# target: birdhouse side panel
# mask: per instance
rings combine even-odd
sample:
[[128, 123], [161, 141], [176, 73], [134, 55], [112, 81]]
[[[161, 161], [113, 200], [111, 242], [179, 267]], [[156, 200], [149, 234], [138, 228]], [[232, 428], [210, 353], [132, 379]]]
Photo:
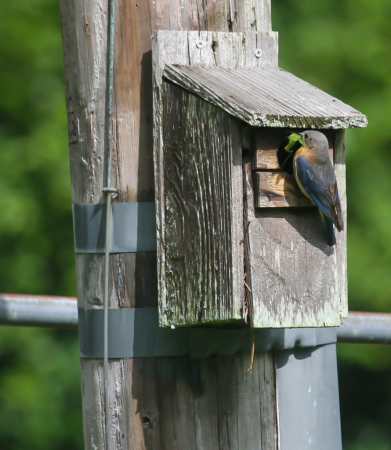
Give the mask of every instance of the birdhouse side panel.
[[338, 295], [340, 299], [340, 315], [343, 319], [348, 317], [348, 286], [347, 263], [347, 205], [346, 182], [346, 151], [344, 142], [345, 130], [335, 130], [334, 141], [334, 165], [340, 198], [344, 224], [344, 230], [338, 234], [338, 245], [337, 249], [341, 249], [336, 254], [336, 269], [340, 282], [338, 286]]
[[161, 326], [179, 326], [240, 320], [242, 315], [243, 293], [243, 210], [241, 154], [241, 130], [239, 122], [220, 109], [171, 84], [163, 83], [162, 96], [163, 107], [162, 124], [164, 188], [164, 218], [162, 234], [164, 238], [164, 270], [160, 271], [165, 277], [159, 300]]

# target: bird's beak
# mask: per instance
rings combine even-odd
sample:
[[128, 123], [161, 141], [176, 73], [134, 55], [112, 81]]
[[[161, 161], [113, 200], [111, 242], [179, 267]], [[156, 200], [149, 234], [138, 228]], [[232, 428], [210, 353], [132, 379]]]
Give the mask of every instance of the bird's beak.
[[299, 133], [299, 134], [303, 139], [304, 141], [304, 133], [306, 132], [301, 132], [303, 133]]

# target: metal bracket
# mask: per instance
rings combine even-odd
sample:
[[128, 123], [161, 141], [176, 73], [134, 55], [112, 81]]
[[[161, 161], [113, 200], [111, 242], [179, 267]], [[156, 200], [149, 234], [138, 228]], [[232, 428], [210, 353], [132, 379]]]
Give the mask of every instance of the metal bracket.
[[339, 403], [336, 345], [332, 344], [310, 348], [300, 348], [283, 350], [275, 352], [276, 371], [278, 398], [278, 413], [280, 441], [279, 449], [284, 450], [314, 448], [318, 450], [342, 450]]
[[[251, 353], [251, 332], [249, 328], [226, 329], [211, 327], [162, 328], [158, 326], [158, 309], [154, 307], [149, 308], [135, 308], [109, 309], [109, 358], [157, 357], [168, 356], [179, 356], [206, 357], [210, 355], [229, 355], [237, 353]], [[273, 349], [286, 349], [300, 347], [313, 347], [336, 342], [336, 327], [327, 328], [268, 329], [255, 329], [255, 352], [264, 352]], [[103, 358], [103, 310], [79, 308], [79, 333], [81, 357], [88, 358]]]
[[[113, 203], [112, 208], [112, 217], [110, 253], [122, 253], [148, 251], [156, 251], [156, 229], [155, 206], [155, 202], [133, 202], [131, 203]], [[73, 204], [74, 240], [76, 253], [104, 253], [105, 243], [106, 213], [106, 204]]]

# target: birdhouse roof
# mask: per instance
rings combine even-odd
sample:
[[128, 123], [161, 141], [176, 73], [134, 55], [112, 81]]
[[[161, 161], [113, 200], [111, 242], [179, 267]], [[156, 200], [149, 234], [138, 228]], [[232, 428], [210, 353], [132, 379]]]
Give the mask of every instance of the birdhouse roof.
[[363, 127], [367, 126], [367, 119], [365, 115], [339, 100], [288, 72], [276, 67], [260, 68], [241, 68], [229, 69], [166, 65], [163, 76], [174, 83], [207, 101], [221, 108], [252, 126], [261, 127], [281, 127], [326, 129], [330, 128], [337, 129]]

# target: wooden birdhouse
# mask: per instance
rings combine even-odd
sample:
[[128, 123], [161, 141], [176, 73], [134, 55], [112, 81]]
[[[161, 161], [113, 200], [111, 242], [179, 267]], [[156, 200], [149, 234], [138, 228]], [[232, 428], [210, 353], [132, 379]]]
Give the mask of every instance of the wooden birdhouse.
[[155, 178], [158, 245], [158, 269], [160, 325], [171, 327], [203, 324], [252, 323], [255, 328], [339, 326], [341, 318], [347, 315], [346, 229], [337, 235], [337, 247], [326, 245], [325, 231], [319, 212], [301, 192], [292, 173], [292, 163], [284, 149], [288, 134], [312, 128], [323, 132], [328, 139], [330, 156], [335, 169], [345, 222], [346, 212], [344, 129], [351, 127], [366, 127], [366, 116], [277, 66], [277, 33], [231, 33], [158, 31], [153, 36]]

